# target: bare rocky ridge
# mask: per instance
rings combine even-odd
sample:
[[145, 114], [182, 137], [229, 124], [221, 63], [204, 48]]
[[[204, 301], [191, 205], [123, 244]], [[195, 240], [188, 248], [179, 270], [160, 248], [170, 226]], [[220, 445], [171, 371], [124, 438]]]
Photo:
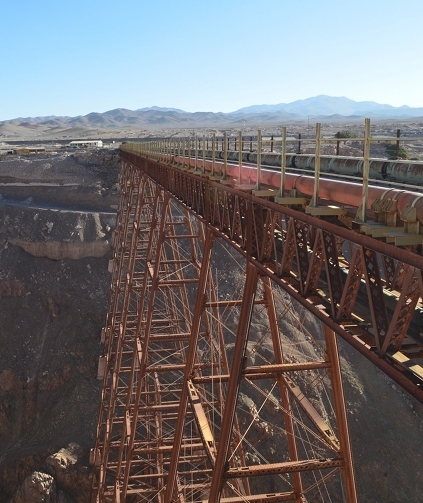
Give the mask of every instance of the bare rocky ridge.
[[149, 131], [159, 128], [237, 127], [248, 124], [272, 125], [289, 121], [299, 123], [311, 118], [316, 121], [333, 122], [361, 120], [366, 117], [382, 119], [422, 120], [423, 108], [397, 107], [370, 102], [358, 102], [342, 97], [321, 96], [274, 105], [253, 105], [229, 113], [197, 112], [191, 113], [176, 109], [153, 107], [136, 110], [119, 108], [101, 113], [93, 112], [84, 116], [70, 117], [52, 117], [20, 118], [0, 122], [0, 137], [12, 138], [22, 136], [36, 136], [41, 134], [45, 136], [66, 138], [88, 134], [96, 136], [99, 132], [113, 134], [117, 131], [129, 133], [131, 129], [145, 129]]
[[[117, 203], [118, 155], [112, 151], [94, 151], [40, 157], [0, 160], [0, 178], [2, 199], [0, 203], [0, 410], [0, 502], [23, 503], [36, 502], [63, 503], [88, 502], [91, 471], [88, 461], [88, 451], [93, 446], [100, 396], [100, 381], [96, 380], [100, 341], [100, 332], [104, 322], [110, 283], [108, 264], [111, 254], [110, 246], [114, 220], [114, 208]], [[359, 501], [369, 503], [420, 502], [423, 491], [423, 407], [411, 399], [370, 363], [341, 341], [341, 354], [359, 497]], [[272, 449], [279, 439], [269, 428], [266, 420], [275, 414], [274, 408], [265, 408], [253, 428], [259, 442], [268, 442]], [[252, 417], [260, 407], [260, 398], [245, 388], [241, 398]], [[303, 321], [314, 334], [320, 330], [317, 322], [307, 315]], [[322, 399], [312, 389], [310, 398], [319, 410], [325, 408]], [[285, 329], [287, 337], [295, 336], [295, 328], [287, 317]], [[56, 183], [55, 187], [31, 185], [30, 183]], [[260, 327], [256, 326], [255, 337], [260, 337]]]

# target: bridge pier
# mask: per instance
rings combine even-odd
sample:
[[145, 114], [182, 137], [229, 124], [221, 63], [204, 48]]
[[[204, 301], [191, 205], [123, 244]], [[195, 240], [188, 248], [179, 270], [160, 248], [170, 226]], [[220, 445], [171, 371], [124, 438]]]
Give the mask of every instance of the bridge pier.
[[[229, 194], [211, 194], [197, 178], [195, 191], [175, 174], [163, 177], [157, 163], [140, 158], [138, 162], [123, 160], [121, 180], [122, 195], [119, 205], [114, 244], [114, 257], [111, 290], [104, 336], [104, 377], [94, 456], [97, 468], [93, 489], [93, 500], [100, 502], [124, 501], [195, 502], [212, 501], [242, 502], [281, 501], [305, 502], [334, 490], [337, 497], [345, 492], [347, 502], [355, 502], [354, 478], [336, 344], [333, 334], [314, 321], [311, 330], [302, 324], [306, 311], [257, 265], [257, 259], [266, 260], [273, 252], [272, 238], [275, 222], [249, 201], [237, 200]], [[231, 240], [222, 237], [219, 225], [237, 232]], [[164, 180], [180, 190], [179, 196], [164, 187]], [[335, 397], [332, 405], [326, 401], [333, 393]]]

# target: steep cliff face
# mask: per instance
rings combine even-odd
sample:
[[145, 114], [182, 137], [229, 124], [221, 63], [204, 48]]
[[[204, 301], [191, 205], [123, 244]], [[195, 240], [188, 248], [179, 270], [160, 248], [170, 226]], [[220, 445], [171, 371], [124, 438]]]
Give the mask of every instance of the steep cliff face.
[[[118, 156], [107, 153], [108, 164], [99, 166], [104, 156], [86, 154], [78, 160], [63, 157], [35, 162], [33, 168], [24, 160], [7, 161], [7, 165], [0, 165], [1, 172], [27, 182], [22, 186], [2, 185], [0, 211], [0, 393], [0, 501], [28, 502], [43, 501], [67, 503], [89, 501], [89, 485], [88, 452], [94, 441], [100, 386], [96, 378], [101, 328], [104, 323], [110, 279], [108, 267], [117, 200]], [[71, 182], [75, 184], [73, 191], [64, 192], [63, 186], [51, 187], [40, 196], [33, 192], [30, 200], [24, 199], [30, 190], [28, 183], [47, 183], [49, 172], [56, 183]], [[77, 188], [88, 181], [83, 192]]]

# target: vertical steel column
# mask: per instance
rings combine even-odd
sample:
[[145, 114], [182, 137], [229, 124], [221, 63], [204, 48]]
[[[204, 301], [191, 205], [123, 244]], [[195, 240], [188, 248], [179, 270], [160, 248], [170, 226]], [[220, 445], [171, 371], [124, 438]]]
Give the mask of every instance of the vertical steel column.
[[286, 168], [286, 126], [282, 127], [282, 136], [281, 159], [281, 179], [279, 191], [277, 197], [284, 197], [285, 193], [285, 188]]
[[315, 156], [315, 170], [314, 191], [313, 196], [309, 206], [313, 207], [317, 207], [318, 206], [320, 174], [320, 166], [321, 144], [321, 124], [316, 122], [316, 133]]
[[227, 133], [225, 132], [224, 131], [223, 142], [223, 149], [224, 157], [223, 162], [224, 160], [223, 167], [223, 179], [226, 180], [227, 176], [227, 161], [228, 149], [227, 145], [228, 145], [227, 137]]
[[397, 159], [399, 157], [400, 141], [399, 139], [401, 135], [401, 130], [399, 129], [397, 129], [396, 135], [398, 139], [396, 142], [396, 155]]
[[197, 294], [189, 342], [189, 348], [180, 398], [177, 422], [175, 430], [173, 448], [169, 466], [164, 501], [169, 503], [173, 498], [173, 494], [176, 484], [178, 460], [180, 455], [181, 445], [185, 424], [184, 419], [186, 415], [188, 400], [188, 380], [191, 379], [194, 364], [197, 353], [197, 346], [201, 322], [201, 318], [204, 308], [205, 296], [210, 265], [211, 255], [214, 239], [214, 235], [207, 228], [203, 252]]
[[177, 165], [178, 167], [180, 166], [181, 152], [181, 140], [182, 139], [178, 138], [177, 143], [177, 153], [178, 161]]
[[217, 133], [213, 132], [212, 145], [212, 176], [215, 176], [215, 164], [216, 146], [216, 134]]
[[[113, 314], [107, 319], [107, 326], [112, 331], [111, 338], [115, 334], [116, 344], [113, 344], [113, 340], [109, 340], [106, 357], [106, 369], [103, 381], [103, 389], [107, 388], [110, 381], [110, 391], [108, 403], [102, 405], [100, 410], [99, 423], [104, 412], [103, 407], [107, 410], [106, 429], [103, 442], [102, 464], [107, 465], [110, 449], [110, 438], [114, 426], [117, 390], [117, 377], [122, 359], [122, 353], [125, 341], [123, 336], [127, 318], [117, 320], [117, 312], [120, 304], [122, 313], [127, 311], [130, 292], [130, 283], [125, 280], [122, 286], [122, 271], [131, 271], [131, 261], [134, 257], [131, 253], [132, 246], [137, 237], [136, 228], [136, 218], [134, 214], [139, 212], [141, 208], [142, 198], [139, 192], [143, 183], [140, 178], [138, 188], [135, 181], [136, 170], [126, 164], [129, 177], [124, 179], [124, 189], [128, 191], [129, 195], [127, 199], [121, 198], [126, 203], [120, 207], [121, 226], [119, 226], [120, 234], [116, 236], [119, 243], [119, 263], [115, 262], [114, 271], [114, 283], [111, 288], [116, 290], [112, 305], [108, 304]], [[103, 470], [99, 482], [100, 486], [104, 485], [106, 474]], [[138, 197], [134, 204], [135, 193]], [[114, 359], [112, 362], [112, 353], [114, 353]], [[102, 402], [106, 401], [104, 397]]]
[[[262, 279], [264, 290], [264, 298], [266, 305], [268, 314], [275, 360], [276, 364], [284, 364], [283, 352], [279, 332], [273, 292], [271, 282], [267, 276]], [[295, 438], [293, 415], [291, 407], [289, 394], [286, 383], [282, 376], [279, 376], [277, 380], [281, 396], [284, 417], [287, 434], [288, 447], [291, 461], [297, 461], [299, 460]], [[296, 503], [302, 503], [302, 487], [301, 476], [298, 472], [293, 474], [294, 484], [294, 491], [296, 495]]]
[[238, 137], [239, 139], [239, 173], [238, 182], [241, 183], [242, 183], [242, 131], [239, 131]]
[[[144, 336], [141, 342], [141, 355], [139, 363], [138, 378], [135, 396], [135, 404], [131, 426], [131, 430], [128, 441], [128, 449], [130, 453], [134, 447], [135, 436], [138, 419], [139, 409], [138, 405], [140, 401], [143, 377], [146, 369], [148, 352], [147, 352], [153, 315], [153, 307], [156, 293], [158, 289], [160, 261], [158, 258], [155, 263], [151, 280], [152, 281], [150, 295], [148, 302], [147, 316], [144, 322], [144, 326], [143, 330]], [[169, 202], [169, 194], [163, 193], [162, 210], [158, 232], [158, 240], [156, 246], [156, 255], [159, 258], [164, 241], [164, 231], [167, 209]], [[125, 500], [128, 487], [130, 469], [131, 467], [132, 458], [129, 458], [126, 463], [122, 482], [121, 495]], [[150, 261], [151, 247], [147, 257], [147, 261]], [[141, 333], [140, 326], [137, 326], [137, 334]], [[157, 185], [157, 194], [162, 190]], [[156, 211], [158, 211], [159, 196], [157, 202]], [[147, 267], [145, 275], [150, 274]], [[150, 247], [154, 240], [150, 239]], [[141, 304], [145, 300], [142, 295]], [[145, 278], [145, 284], [148, 279]], [[143, 309], [138, 311], [142, 313]], [[154, 232], [153, 226], [151, 231]]]
[[198, 167], [198, 138], [196, 134], [194, 139], [195, 143], [195, 159], [194, 170], [197, 171]]
[[369, 167], [370, 145], [370, 119], [366, 118], [365, 121], [365, 130], [363, 152], [363, 177], [362, 200], [362, 204], [358, 212], [358, 217], [361, 222], [366, 222], [367, 217], [366, 216], [368, 196]]
[[[128, 346], [133, 346], [127, 334], [128, 318], [127, 314], [130, 312], [130, 297], [132, 293], [133, 278], [135, 271], [135, 264], [136, 260], [138, 239], [141, 231], [140, 229], [142, 217], [143, 199], [138, 189], [135, 207], [132, 219], [131, 238], [128, 249], [128, 254], [129, 258], [125, 278], [124, 295], [121, 310], [122, 314], [120, 322], [120, 335], [119, 339], [120, 345], [120, 352], [116, 351], [117, 355], [113, 367], [113, 371], [116, 376], [116, 383], [118, 383], [124, 348], [124, 342], [128, 350]], [[125, 431], [122, 429], [116, 472], [118, 474], [122, 466], [125, 435]], [[130, 406], [130, 395], [128, 393], [125, 408], [127, 413]], [[141, 189], [141, 183], [146, 183], [146, 178], [141, 175], [139, 189]], [[111, 410], [114, 411], [116, 404], [116, 394]], [[132, 387], [130, 383], [128, 390]], [[110, 421], [115, 420], [114, 416]], [[113, 416], [117, 415], [113, 413]]]
[[258, 269], [250, 263], [247, 263], [246, 277], [242, 301], [231, 369], [220, 434], [220, 438], [218, 446], [214, 470], [212, 476], [209, 499], [209, 503], [218, 503], [222, 492], [229, 448], [231, 440], [232, 427], [233, 425], [245, 352], [254, 304], [257, 287], [258, 277]]
[[262, 133], [260, 129], [259, 129], [257, 133], [257, 179], [256, 183], [255, 190], [261, 190], [261, 164], [262, 144]]
[[202, 148], [203, 152], [202, 161], [202, 167], [201, 171], [203, 175], [204, 174], [206, 170], [205, 169], [205, 161], [206, 157], [205, 144], [205, 135], [203, 134]]
[[335, 333], [324, 324], [324, 331], [328, 361], [331, 363], [330, 374], [334, 399], [334, 406], [341, 452], [344, 462], [342, 470], [344, 475], [347, 499], [347, 503], [357, 503], [357, 498], [353, 465], [347, 418], [345, 403], [345, 399], [342, 381], [338, 347]]

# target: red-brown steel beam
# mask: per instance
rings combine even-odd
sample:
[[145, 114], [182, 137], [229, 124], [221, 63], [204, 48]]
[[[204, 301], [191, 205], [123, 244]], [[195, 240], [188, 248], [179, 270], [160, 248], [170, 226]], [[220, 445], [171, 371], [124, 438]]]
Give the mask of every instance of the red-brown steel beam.
[[[268, 314], [274, 354], [276, 365], [283, 366], [284, 362], [282, 345], [280, 339], [275, 304], [272, 287], [268, 277], [263, 278], [264, 297]], [[288, 387], [286, 382], [280, 374], [278, 377], [278, 383], [282, 402], [285, 425], [287, 432], [288, 447], [291, 461], [297, 462], [299, 460], [297, 447], [296, 443], [293, 418]], [[303, 488], [301, 478], [299, 472], [295, 472], [293, 476], [294, 480], [294, 492], [296, 496], [295, 503], [301, 503], [303, 494]]]
[[[142, 352], [139, 359], [139, 373], [136, 388], [136, 393], [135, 403], [139, 403], [142, 389], [142, 384], [147, 365], [148, 346], [149, 342], [150, 330], [153, 318], [153, 305], [159, 282], [158, 272], [160, 264], [158, 259], [155, 264], [149, 301], [149, 309], [147, 309], [147, 318], [143, 324], [143, 337], [141, 341], [141, 348]], [[162, 211], [158, 229], [158, 240], [155, 251], [156, 255], [160, 255], [163, 244], [164, 230], [167, 208], [169, 201], [169, 195], [164, 192], [162, 203]], [[128, 451], [132, 451], [134, 444], [139, 411], [138, 407], [135, 407], [131, 423], [131, 430], [128, 441]], [[125, 499], [128, 485], [131, 461], [130, 457], [123, 473], [123, 482], [121, 490], [121, 497]], [[153, 244], [153, 239], [151, 239], [149, 249], [147, 253], [147, 261], [150, 260]], [[157, 214], [157, 210], [161, 197], [159, 197], [159, 191], [157, 189], [155, 206], [156, 208], [155, 214]], [[140, 304], [139, 312], [143, 312], [142, 305], [145, 299], [143, 295]], [[133, 373], [132, 373], [129, 389], [132, 389]], [[140, 326], [138, 331], [141, 332], [141, 323], [142, 319], [140, 318]], [[156, 229], [152, 224], [152, 232]], [[148, 268], [145, 269], [147, 274]]]
[[[108, 400], [125, 397], [124, 388], [128, 383], [130, 387], [135, 372], [146, 376], [147, 383], [138, 394], [139, 379], [135, 391], [135, 402], [129, 401], [130, 408], [117, 408], [118, 415], [113, 420], [115, 428], [113, 438], [105, 436], [109, 443], [106, 449], [118, 451], [118, 456], [100, 468], [101, 480], [105, 480], [106, 469], [111, 469], [110, 475], [116, 477], [113, 485], [101, 487], [102, 494], [108, 500], [139, 494], [149, 498], [159, 494], [159, 501], [170, 502], [163, 495], [163, 487], [170, 462], [170, 445], [162, 445], [162, 438], [171, 439], [176, 425], [182, 421], [172, 411], [178, 399], [176, 395], [165, 395], [168, 383], [164, 380], [169, 370], [183, 376], [182, 370], [187, 370], [187, 352], [181, 351], [181, 358], [162, 363], [172, 349], [183, 349], [186, 345], [182, 343], [191, 327], [199, 322], [200, 318], [194, 323], [188, 308], [187, 285], [195, 286], [198, 282], [188, 283], [185, 279], [193, 279], [181, 275], [169, 276], [171, 265], [183, 264], [177, 254], [172, 258], [157, 255], [149, 265], [149, 256], [145, 257], [145, 242], [141, 257], [145, 266], [145, 282], [140, 290], [137, 285], [143, 279], [139, 272], [133, 274], [131, 291], [136, 292], [140, 303], [136, 312], [132, 311], [134, 306], [125, 299], [124, 286], [132, 279], [126, 275], [126, 268], [131, 266], [133, 258], [141, 256], [134, 249], [134, 237], [127, 229], [120, 259], [122, 265], [116, 279], [117, 288], [123, 288], [113, 315], [115, 328], [107, 336], [114, 337], [121, 348], [118, 352], [124, 359], [120, 365], [120, 381], [115, 380], [107, 393]], [[149, 172], [165, 190], [175, 189], [181, 203], [209, 228], [208, 235], [221, 236], [246, 258], [247, 271], [254, 270], [255, 277], [262, 274], [265, 293], [271, 279], [291, 294], [302, 296], [302, 305], [319, 310], [321, 318], [329, 318], [328, 326], [335, 320], [337, 312], [345, 313], [352, 304], [350, 297], [357, 298], [354, 289], [346, 296], [339, 286], [339, 263], [336, 251], [338, 245], [330, 230], [317, 228], [313, 220], [305, 222], [293, 215], [285, 220], [290, 226], [291, 251], [296, 260], [285, 260], [286, 267], [281, 267], [281, 254], [275, 243], [278, 239], [286, 250], [287, 239], [284, 224], [285, 213], [279, 206], [273, 207], [271, 202], [264, 202], [245, 193], [184, 173], [177, 172], [168, 166], [145, 160], [141, 161], [143, 172]], [[179, 458], [174, 480], [176, 491], [170, 490], [171, 498], [177, 498], [182, 503], [189, 497], [195, 497], [193, 491], [198, 491], [199, 496], [209, 489], [214, 491], [213, 502], [222, 495], [223, 475], [235, 480], [238, 485], [232, 489], [239, 496], [226, 499], [237, 501], [261, 501], [263, 494], [251, 495], [243, 489], [242, 478], [271, 474], [290, 474], [291, 480], [298, 480], [302, 470], [324, 470], [321, 481], [331, 476], [330, 469], [349, 471], [345, 435], [341, 431], [341, 457], [326, 456], [325, 460], [298, 460], [291, 448], [290, 461], [257, 466], [247, 466], [241, 451], [237, 451], [238, 459], [233, 458], [235, 451], [231, 451], [228, 442], [234, 441], [237, 450], [243, 439], [236, 423], [236, 404], [241, 380], [255, 377], [265, 379], [272, 377], [279, 383], [280, 394], [285, 415], [289, 415], [289, 404], [284, 398], [283, 389], [290, 389], [290, 394], [298, 400], [299, 394], [294, 389], [294, 382], [287, 376], [287, 372], [314, 368], [335, 370], [333, 364], [319, 362], [284, 364], [282, 352], [278, 350], [278, 333], [276, 325], [275, 308], [270, 289], [264, 295], [263, 300], [255, 300], [256, 284], [251, 286], [251, 279], [247, 279], [244, 296], [250, 306], [234, 301], [229, 306], [212, 295], [209, 302], [204, 298], [197, 301], [202, 310], [210, 309], [216, 313], [220, 307], [240, 307], [241, 313], [231, 371], [223, 364], [217, 377], [222, 382], [228, 379], [228, 391], [213, 396], [206, 396], [210, 391], [206, 384], [216, 382], [215, 376], [201, 375], [201, 371], [212, 371], [215, 365], [213, 357], [207, 364], [200, 358], [200, 365], [193, 359], [191, 370], [196, 372], [189, 376], [198, 388], [198, 400], [204, 398], [206, 407], [189, 416], [200, 422], [212, 407], [226, 405], [222, 423], [217, 426], [218, 447], [215, 464], [219, 461], [220, 476], [215, 474], [210, 487], [206, 477], [212, 476], [212, 470], [207, 467], [207, 461], [204, 457], [204, 438], [200, 441], [201, 435], [192, 438], [190, 445], [181, 441], [180, 452], [185, 453]], [[265, 305], [269, 319], [276, 364], [244, 368], [244, 356], [249, 323], [247, 311], [252, 312], [252, 305]], [[422, 288], [421, 275], [416, 281], [414, 271], [404, 275], [401, 280], [406, 286], [404, 297], [396, 310], [397, 328], [379, 339], [385, 345], [387, 338], [398, 344], [405, 330], [401, 326], [408, 326], [411, 311], [409, 298]], [[181, 288], [180, 300], [185, 308], [181, 316], [190, 320], [186, 326], [177, 333], [171, 323], [177, 323], [174, 288]], [[157, 319], [157, 311], [153, 312], [151, 295], [155, 291], [165, 294], [165, 289], [170, 295], [162, 317], [167, 319]], [[302, 501], [302, 487], [296, 483], [295, 491], [275, 494], [279, 501]], [[328, 278], [327, 299], [318, 297], [321, 286], [319, 276], [324, 264]], [[212, 329], [205, 315], [203, 331], [193, 329], [205, 345]], [[148, 342], [144, 338], [142, 346], [135, 346], [137, 332], [148, 330]], [[130, 443], [135, 428], [145, 429], [145, 437], [136, 438]], [[195, 258], [192, 241], [199, 235], [188, 230], [192, 253]], [[181, 380], [177, 379], [178, 388], [169, 388], [169, 392], [181, 394]], [[318, 260], [310, 259], [310, 252], [314, 243]], [[151, 351], [151, 358], [141, 366], [146, 350]], [[131, 343], [134, 356], [132, 366], [128, 364]], [[160, 280], [166, 274], [173, 282], [166, 285]], [[149, 246], [155, 246], [162, 238], [149, 239]], [[326, 446], [331, 446], [337, 453], [336, 442], [326, 442]], [[390, 284], [394, 284], [399, 275], [391, 274]], [[220, 346], [224, 348], [224, 338], [220, 335]], [[110, 413], [110, 407], [103, 406], [106, 415]], [[179, 242], [183, 236], [173, 231]], [[148, 225], [155, 227], [154, 219], [150, 219]], [[288, 443], [290, 434], [293, 430], [287, 427]], [[115, 330], [118, 324], [126, 330]], [[115, 357], [117, 351], [111, 350], [110, 354]], [[193, 471], [194, 463], [198, 463], [197, 470]], [[99, 447], [104, 450], [104, 444], [98, 442]], [[398, 269], [389, 263], [390, 270]], [[194, 442], [198, 442], [198, 449], [194, 449]], [[209, 428], [210, 436], [216, 433]], [[148, 292], [145, 302], [143, 292]], [[229, 481], [224, 490], [231, 487]], [[340, 420], [344, 419], [338, 409]], [[145, 438], [145, 443], [140, 442], [140, 438]], [[175, 313], [174, 320], [169, 311]], [[143, 483], [143, 489], [136, 484]], [[153, 209], [153, 217], [158, 213]], [[349, 491], [349, 501], [353, 501]], [[135, 211], [133, 205], [129, 212]], [[128, 229], [134, 224], [127, 224]], [[136, 471], [131, 472], [131, 465]], [[349, 284], [355, 285], [352, 279]], [[132, 182], [128, 179], [129, 187]]]
[[173, 496], [176, 483], [178, 461], [182, 444], [182, 441], [188, 402], [188, 383], [193, 372], [201, 323], [201, 316], [204, 310], [205, 296], [209, 271], [211, 255], [214, 240], [214, 236], [209, 230], [205, 237], [202, 261], [196, 300], [191, 328], [190, 341], [189, 349], [185, 365], [184, 379], [183, 381], [179, 404], [177, 425], [174, 435], [174, 448], [172, 452], [168, 473], [165, 496], [165, 501], [171, 501]]
[[251, 319], [257, 287], [258, 277], [258, 272], [256, 268], [250, 264], [247, 264], [246, 278], [245, 283], [242, 303], [240, 312], [230, 376], [223, 414], [220, 436], [210, 488], [209, 503], [218, 503], [220, 499], [224, 481], [224, 475], [227, 470], [226, 466], [235, 414], [236, 404], [238, 397], [239, 387], [242, 376], [242, 371], [248, 334], [250, 327]]
[[[380, 316], [374, 315], [373, 321], [375, 325], [376, 345], [380, 347], [379, 354], [371, 350], [366, 343], [355, 336], [354, 332], [346, 328], [350, 323], [336, 319], [335, 302], [329, 312], [324, 306], [326, 301], [320, 296], [304, 298], [304, 283], [295, 284], [296, 280], [288, 271], [288, 266], [280, 272], [280, 265], [273, 257], [265, 254], [264, 260], [260, 261], [261, 252], [251, 256], [251, 240], [247, 238], [248, 231], [252, 237], [255, 231], [246, 224], [248, 219], [243, 216], [240, 220], [242, 225], [236, 227], [238, 234], [229, 225], [234, 220], [231, 216], [234, 208], [245, 215], [245, 205], [249, 202], [276, 213], [288, 221], [291, 226], [291, 220], [302, 224], [356, 244], [356, 248], [371, 250], [413, 267], [419, 270], [423, 269], [423, 257], [404, 249], [380, 241], [287, 207], [282, 207], [270, 201], [261, 199], [250, 194], [181, 170], [168, 165], [162, 165], [151, 161], [146, 165], [147, 173], [172, 194], [191, 211], [213, 228], [214, 232], [233, 246], [266, 275], [270, 277], [327, 325], [334, 330], [417, 399], [423, 402], [422, 378], [415, 372], [411, 373], [407, 366], [395, 361], [387, 354], [381, 354], [382, 346], [381, 341], [385, 334], [376, 328], [379, 323]], [[298, 244], [293, 244], [297, 249], [297, 278], [303, 282], [306, 277], [305, 270], [309, 265], [305, 255], [298, 256]], [[407, 331], [411, 316], [402, 316], [401, 321], [401, 328], [394, 327], [397, 341], [401, 340]], [[345, 289], [341, 294], [335, 285], [330, 283], [330, 292], [338, 291], [336, 295], [341, 305], [345, 300]], [[137, 163], [138, 157], [124, 152], [123, 156]], [[371, 275], [367, 274], [367, 287], [372, 283]], [[357, 288], [351, 302], [356, 302]], [[330, 274], [327, 281], [331, 282], [334, 275]], [[300, 247], [302, 252], [305, 245], [304, 240]], [[237, 199], [245, 203], [236, 204]], [[336, 300], [327, 295], [329, 300]], [[335, 256], [331, 253], [331, 261]]]
[[357, 496], [355, 482], [355, 478], [348, 427], [347, 415], [345, 405], [345, 401], [337, 343], [335, 332], [324, 326], [324, 330], [327, 354], [327, 357], [331, 364], [331, 368], [329, 372], [331, 380], [334, 399], [335, 416], [336, 420], [339, 439], [340, 449], [339, 453], [343, 459], [343, 469], [347, 499], [348, 503], [357, 503]]

